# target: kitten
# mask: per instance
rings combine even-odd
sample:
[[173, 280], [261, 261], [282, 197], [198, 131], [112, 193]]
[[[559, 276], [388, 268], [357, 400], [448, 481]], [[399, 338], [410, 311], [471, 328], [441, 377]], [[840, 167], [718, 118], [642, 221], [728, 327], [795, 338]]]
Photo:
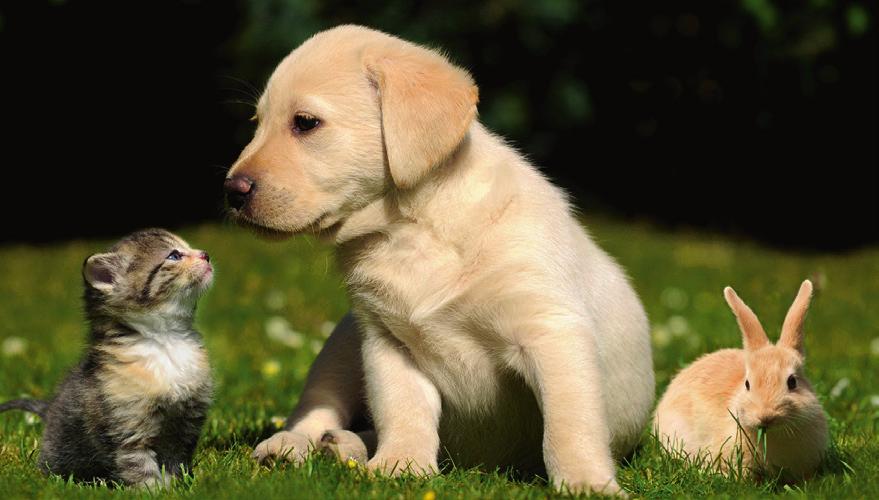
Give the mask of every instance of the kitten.
[[206, 252], [190, 248], [186, 242], [165, 230], [151, 229], [137, 232], [119, 241], [108, 252], [90, 256], [83, 265], [85, 311], [91, 327], [89, 340], [81, 363], [70, 372], [58, 388], [57, 394], [51, 401], [17, 400], [0, 405], [0, 410], [19, 409], [36, 413], [44, 419], [45, 427], [39, 461], [43, 471], [83, 481], [102, 479], [133, 485], [164, 486], [185, 467], [189, 467], [211, 398], [212, 384], [207, 357], [199, 333], [192, 328], [197, 299], [212, 283], [213, 270]]

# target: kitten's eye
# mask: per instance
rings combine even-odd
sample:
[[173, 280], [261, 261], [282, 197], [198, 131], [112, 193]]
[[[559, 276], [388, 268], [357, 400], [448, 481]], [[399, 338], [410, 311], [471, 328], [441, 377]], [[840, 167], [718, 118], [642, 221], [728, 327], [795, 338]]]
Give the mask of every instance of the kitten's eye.
[[750, 390], [750, 385], [748, 380], [746, 378], [745, 383], [746, 390], [750, 391], [748, 390]]
[[310, 114], [301, 112], [295, 114], [293, 121], [293, 126], [292, 128], [294, 133], [302, 133], [307, 132], [315, 128], [320, 124], [320, 120], [316, 117]]
[[796, 375], [790, 375], [787, 380], [787, 386], [790, 391], [793, 391], [797, 386], [797, 380], [795, 376]]
[[177, 250], [174, 250], [170, 252], [170, 254], [165, 258], [168, 260], [176, 261], [180, 261], [183, 257], [181, 253]]

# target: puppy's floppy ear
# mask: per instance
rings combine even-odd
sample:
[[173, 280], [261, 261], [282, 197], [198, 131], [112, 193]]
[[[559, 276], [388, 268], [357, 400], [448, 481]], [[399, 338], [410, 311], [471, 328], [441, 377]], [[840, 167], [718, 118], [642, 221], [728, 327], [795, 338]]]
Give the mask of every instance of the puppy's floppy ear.
[[119, 264], [117, 254], [113, 253], [92, 254], [84, 263], [82, 272], [83, 277], [87, 285], [101, 291], [107, 292], [113, 289], [116, 279], [116, 270]]
[[454, 151], [463, 139], [476, 113], [478, 90], [468, 72], [451, 64], [444, 56], [431, 50], [398, 40], [375, 47], [371, 47], [364, 51], [364, 62], [367, 74], [379, 91], [384, 142], [391, 176], [396, 186], [404, 190], [413, 186]]

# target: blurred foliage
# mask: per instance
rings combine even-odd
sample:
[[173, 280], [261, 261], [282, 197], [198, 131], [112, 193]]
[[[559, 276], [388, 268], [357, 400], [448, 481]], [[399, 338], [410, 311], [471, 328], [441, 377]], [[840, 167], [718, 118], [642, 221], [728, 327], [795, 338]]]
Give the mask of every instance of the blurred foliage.
[[[864, 36], [872, 27], [872, 15], [862, 0], [810, 0], [806, 2], [782, 2], [778, 0], [743, 0], [721, 4], [690, 1], [667, 6], [646, 5], [625, 6], [606, 0], [548, 0], [533, 2], [518, 0], [411, 2], [406, 0], [349, 2], [334, 0], [256, 0], [245, 2], [241, 33], [228, 47], [235, 63], [234, 73], [255, 84], [264, 82], [278, 60], [315, 32], [343, 23], [365, 24], [429, 46], [440, 47], [455, 61], [474, 72], [482, 89], [481, 118], [492, 128], [525, 144], [527, 150], [540, 158], [555, 146], [551, 137], [536, 133], [531, 121], [548, 120], [564, 127], [586, 125], [596, 118], [593, 87], [602, 87], [602, 77], [586, 70], [587, 55], [603, 51], [597, 44], [611, 44], [606, 50], [620, 50], [617, 31], [646, 43], [680, 39], [704, 40], [730, 50], [752, 50], [756, 62], [775, 59], [810, 62], [821, 55], [839, 49], [842, 38]], [[705, 74], [671, 75], [676, 94], [693, 93], [708, 101], [719, 98], [726, 83], [709, 80]], [[809, 93], [816, 82], [839, 79], [837, 69], [824, 66], [802, 72], [800, 90]], [[638, 134], [653, 134], [649, 121], [633, 126]], [[632, 79], [629, 84], [635, 94], [644, 89], [645, 82]], [[595, 57], [589, 57], [589, 65], [596, 65]]]
[[[276, 63], [313, 33], [343, 23], [364, 24], [440, 50], [473, 74], [480, 88], [480, 120], [520, 149], [585, 211], [648, 219], [676, 227], [703, 227], [791, 247], [847, 249], [879, 241], [879, 177], [876, 142], [876, 1], [863, 0], [612, 1], [608, 0], [366, 1], [316, 0], [129, 0], [54, 0], [47, 2], [0, 2], [0, 51], [5, 77], [0, 80], [7, 143], [22, 151], [37, 151], [39, 168], [17, 169], [16, 184], [40, 189], [10, 189], [9, 207], [42, 207], [8, 219], [1, 239], [43, 241], [91, 235], [113, 236], [147, 225], [175, 226], [218, 218], [223, 209], [221, 179], [253, 135], [253, 106]], [[49, 127], [51, 148], [44, 146], [45, 116], [74, 117], [76, 127]], [[174, 173], [157, 198], [157, 169]], [[52, 170], [52, 183], [45, 182], [48, 165], [88, 165]], [[756, 203], [732, 203], [744, 194]], [[117, 217], [99, 217], [109, 205]]]
[[[240, 4], [239, 34], [226, 43], [227, 73], [261, 88], [278, 61], [313, 33], [343, 23], [363, 24], [442, 51], [472, 73], [480, 89], [480, 120], [528, 155], [551, 179], [568, 190], [582, 209], [645, 217], [675, 225], [707, 226], [793, 246], [847, 248], [879, 239], [879, 211], [876, 204], [876, 126], [875, 37], [876, 3], [862, 0], [768, 0], [648, 2], [491, 0], [477, 3], [461, 0], [425, 1], [255, 0]], [[235, 144], [245, 145], [252, 133], [250, 106], [236, 106], [228, 112], [239, 119]], [[786, 214], [804, 193], [820, 203], [806, 204], [795, 221]], [[740, 205], [717, 203], [739, 197], [743, 191], [761, 203]], [[718, 183], [717, 171], [739, 172]], [[247, 88], [248, 98], [254, 102], [258, 88]], [[847, 226], [832, 222], [843, 218], [852, 222]]]

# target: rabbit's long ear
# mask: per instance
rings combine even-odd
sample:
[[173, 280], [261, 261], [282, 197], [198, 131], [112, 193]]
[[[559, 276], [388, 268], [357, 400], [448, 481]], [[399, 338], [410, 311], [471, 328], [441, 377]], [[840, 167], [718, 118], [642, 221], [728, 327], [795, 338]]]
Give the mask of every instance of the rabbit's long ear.
[[781, 334], [778, 345], [795, 349], [802, 353], [803, 351], [803, 326], [805, 318], [811, 299], [813, 288], [812, 284], [809, 280], [805, 280], [802, 284], [797, 295], [786, 316], [783, 325]]
[[736, 317], [738, 324], [743, 335], [743, 343], [745, 350], [750, 351], [756, 350], [769, 344], [767, 336], [759, 320], [753, 311], [742, 301], [731, 287], [724, 288], [724, 295], [726, 300]]

